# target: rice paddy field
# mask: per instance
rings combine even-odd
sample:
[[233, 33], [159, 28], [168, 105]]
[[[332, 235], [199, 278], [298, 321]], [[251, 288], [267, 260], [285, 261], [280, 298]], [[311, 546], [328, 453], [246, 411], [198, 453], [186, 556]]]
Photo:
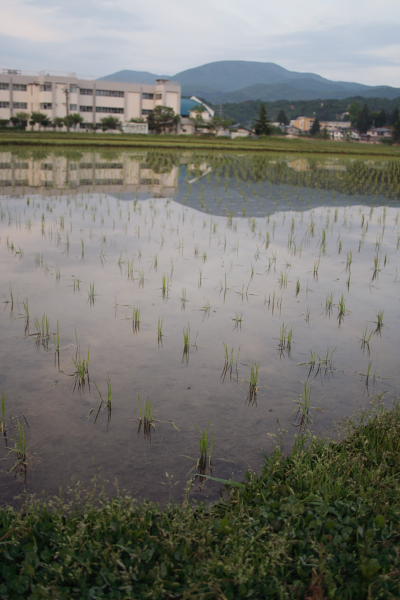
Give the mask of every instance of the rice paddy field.
[[123, 488], [135, 497], [164, 503], [188, 497], [205, 500], [218, 498], [222, 479], [240, 480], [249, 469], [257, 471], [277, 443], [289, 450], [297, 434], [308, 429], [325, 437], [336, 437], [338, 423], [377, 402], [391, 403], [398, 398], [400, 379], [398, 344], [400, 329], [400, 163], [399, 159], [199, 151], [195, 152], [42, 150], [20, 148], [0, 153], [0, 501], [14, 503], [23, 490], [49, 496], [77, 481], [91, 487], [94, 477], [107, 482], [110, 490]]

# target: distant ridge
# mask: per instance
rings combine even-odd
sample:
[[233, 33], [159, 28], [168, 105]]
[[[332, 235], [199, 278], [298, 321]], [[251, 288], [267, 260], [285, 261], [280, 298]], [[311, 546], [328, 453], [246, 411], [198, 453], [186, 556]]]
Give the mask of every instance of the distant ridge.
[[302, 73], [288, 70], [274, 63], [266, 62], [242, 61], [217, 61], [179, 72], [174, 75], [158, 75], [145, 71], [123, 70], [105, 76], [99, 79], [125, 82], [154, 83], [157, 78], [168, 78], [181, 83], [183, 95], [194, 95], [199, 96], [213, 103], [240, 102], [248, 100], [261, 100], [265, 101], [286, 100], [339, 99], [348, 97], [359, 96], [368, 98], [377, 97], [392, 99], [400, 96], [400, 89], [388, 86], [371, 86], [351, 82], [333, 81], [312, 73]]

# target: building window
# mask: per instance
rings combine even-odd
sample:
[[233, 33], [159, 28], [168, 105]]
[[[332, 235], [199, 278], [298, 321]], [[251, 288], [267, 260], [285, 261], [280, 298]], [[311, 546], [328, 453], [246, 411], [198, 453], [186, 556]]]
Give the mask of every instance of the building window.
[[96, 90], [96, 95], [99, 96], [118, 97], [124, 97], [124, 93], [123, 91], [111, 90], [103, 90], [100, 89]]
[[70, 104], [69, 107], [71, 111], [77, 111], [78, 109], [78, 105], [76, 104]]
[[156, 95], [155, 93], [155, 99], [158, 100], [162, 99], [162, 95], [161, 93], [157, 93]]
[[69, 90], [72, 93], [77, 93], [78, 91], [78, 86], [73, 84], [71, 84]]
[[82, 106], [82, 104], [79, 108], [80, 112], [91, 112], [93, 111], [93, 107], [91, 106]]
[[9, 88], [9, 83], [1, 82], [0, 83], [0, 90], [8, 90]]
[[50, 83], [45, 83], [41, 85], [40, 86], [40, 91], [52, 91], [52, 84]]
[[9, 108], [10, 104], [9, 102], [4, 101], [0, 101], [0, 108]]
[[147, 109], [142, 109], [142, 112], [141, 110], [142, 115], [148, 115], [152, 113], [154, 111]]
[[154, 99], [154, 94], [152, 93], [142, 93], [142, 98], [145, 99]]
[[96, 112], [105, 113], [123, 114], [124, 113], [124, 109], [123, 108], [109, 107], [105, 107], [97, 106], [96, 108]]
[[48, 103], [41, 103], [40, 106], [41, 109], [48, 110], [52, 109], [52, 103], [46, 102]]
[[26, 91], [27, 89], [27, 85], [25, 84], [18, 84], [14, 83], [13, 85], [12, 83], [12, 89], [16, 91]]
[[93, 89], [81, 88], [80, 89], [80, 94], [83, 95], [93, 95]]
[[27, 109], [27, 103], [23, 102], [14, 102], [13, 104], [13, 108], [18, 109]]

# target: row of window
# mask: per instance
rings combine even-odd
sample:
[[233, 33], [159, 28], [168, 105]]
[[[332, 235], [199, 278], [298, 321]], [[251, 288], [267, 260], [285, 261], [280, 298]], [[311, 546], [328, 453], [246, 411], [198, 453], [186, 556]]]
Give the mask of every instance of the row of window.
[[[26, 91], [27, 89], [27, 85], [25, 84], [18, 84], [14, 83], [13, 85], [12, 83], [12, 89], [16, 91]], [[10, 84], [5, 82], [0, 82], [0, 90], [6, 90], [10, 89]]]
[[99, 89], [95, 90], [92, 89], [80, 88], [80, 94], [83, 95], [93, 95], [94, 91], [96, 96], [120, 97], [124, 97], [124, 93], [123, 91], [113, 90], [103, 90]]
[[[12, 102], [12, 107], [16, 109], [27, 109], [27, 103], [23, 102], [14, 102], [13, 104]], [[0, 101], [0, 108], [10, 108], [10, 103], [6, 101]]]
[[[117, 90], [104, 90], [100, 89], [94, 90], [90, 88], [79, 88], [75, 85], [70, 85], [69, 91], [73, 93], [78, 92], [82, 95], [93, 95], [94, 91], [96, 96], [119, 97], [124, 97], [124, 92]], [[162, 94], [160, 93], [155, 94], [151, 93], [142, 93], [142, 99], [154, 99], [158, 100], [162, 99]], [[17, 84], [12, 84], [12, 89], [16, 91], [27, 91], [27, 84]], [[52, 83], [45, 83], [40, 85], [40, 91], [52, 91]], [[10, 89], [10, 84], [5, 82], [0, 82], [0, 90], [6, 90]]]
[[[111, 107], [106, 107], [96, 106], [95, 108], [95, 112], [100, 113], [108, 113], [121, 114], [125, 113], [123, 108]], [[80, 112], [93, 112], [93, 106], [80, 106]]]

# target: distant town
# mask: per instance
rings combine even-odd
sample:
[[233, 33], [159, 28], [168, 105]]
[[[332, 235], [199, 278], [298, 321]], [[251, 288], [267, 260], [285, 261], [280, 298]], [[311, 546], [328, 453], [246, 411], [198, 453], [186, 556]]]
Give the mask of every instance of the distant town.
[[183, 97], [180, 83], [162, 78], [156, 79], [155, 83], [135, 83], [79, 79], [73, 74], [61, 76], [43, 72], [31, 74], [12, 69], [4, 69], [0, 74], [0, 129], [89, 132], [93, 131], [132, 134], [146, 134], [150, 133], [213, 136], [235, 138], [274, 134], [292, 137], [311, 136], [340, 141], [357, 141], [371, 143], [400, 142], [400, 120], [398, 107], [389, 113], [383, 109], [371, 111], [362, 97], [349, 102], [347, 110], [337, 115], [335, 120], [320, 120], [318, 116], [301, 114], [289, 119], [283, 108], [274, 115], [267, 114], [266, 103], [259, 102], [259, 113], [252, 123], [236, 121], [220, 106], [211, 104], [200, 96]]

